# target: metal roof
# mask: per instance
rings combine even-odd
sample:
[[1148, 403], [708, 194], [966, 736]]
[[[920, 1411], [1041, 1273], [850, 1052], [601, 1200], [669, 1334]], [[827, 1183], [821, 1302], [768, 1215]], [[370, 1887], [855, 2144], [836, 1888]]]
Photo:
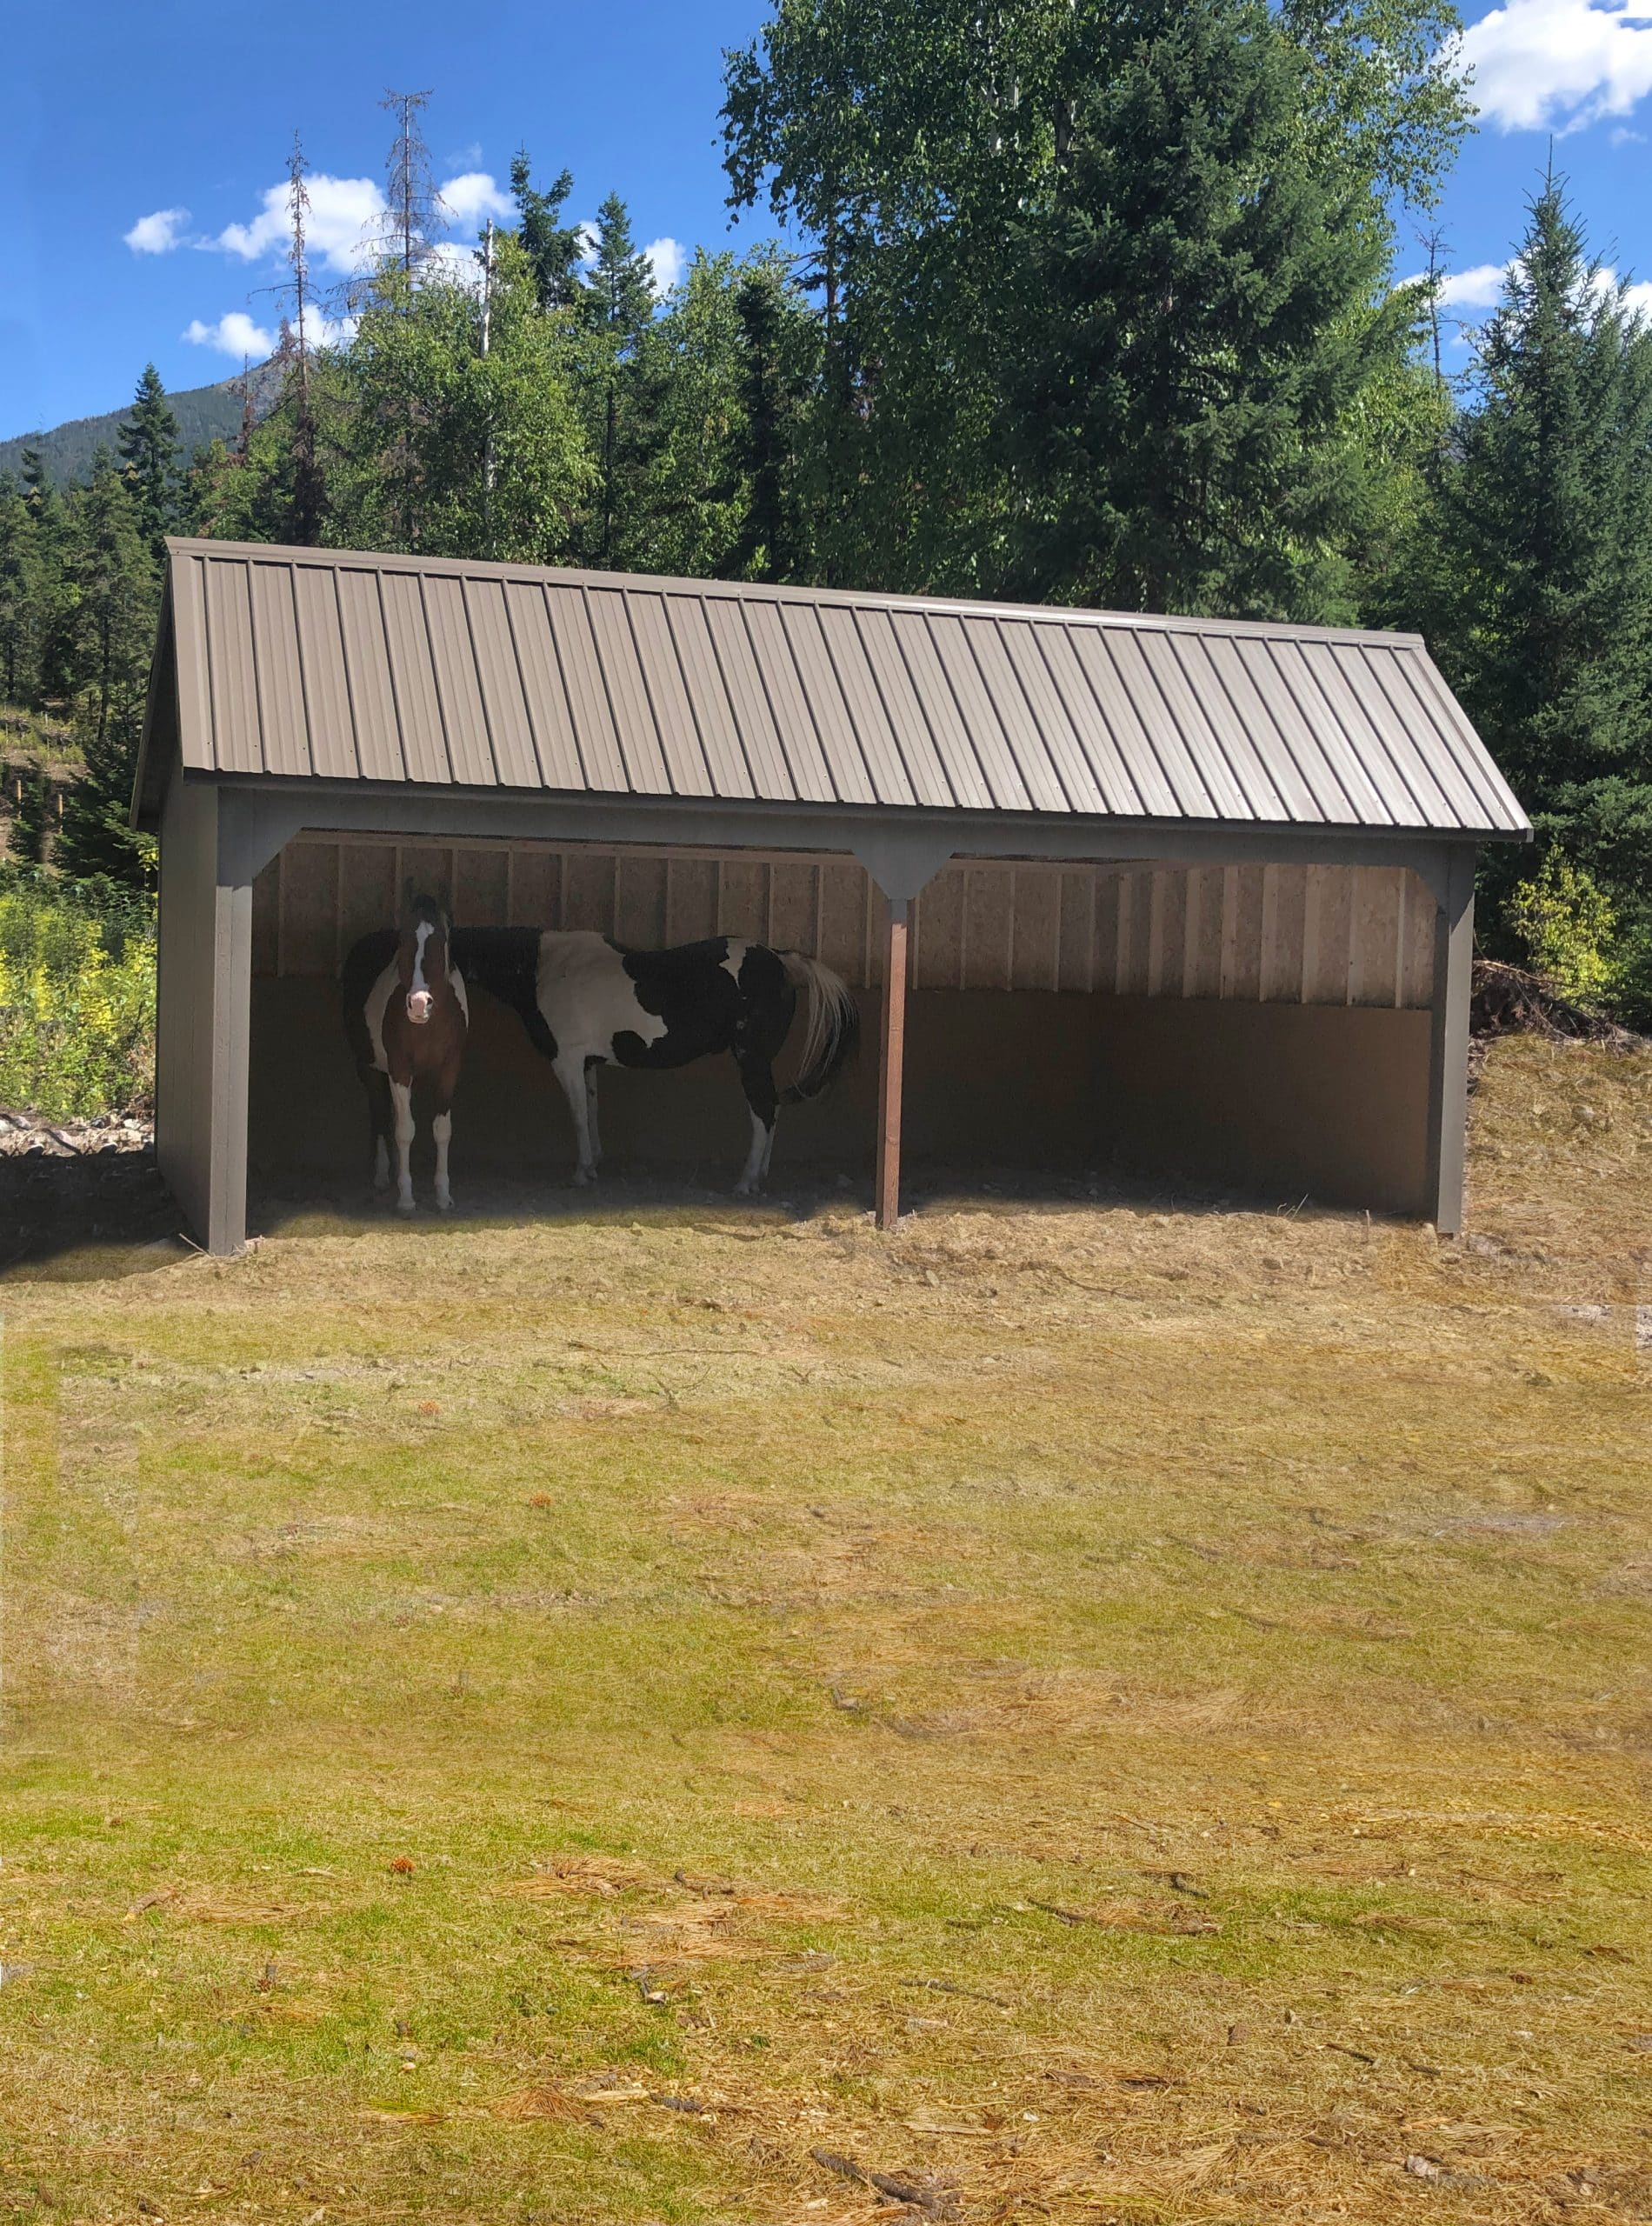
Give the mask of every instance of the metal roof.
[[[184, 768], [206, 774], [527, 791], [1407, 830], [1523, 836], [1529, 822], [1417, 636], [1264, 623], [1162, 617], [179, 539], [170, 543], [167, 614], [176, 659], [178, 742]], [[153, 694], [146, 752], [155, 748], [161, 688]], [[149, 763], [143, 792], [152, 799], [165, 767]]]

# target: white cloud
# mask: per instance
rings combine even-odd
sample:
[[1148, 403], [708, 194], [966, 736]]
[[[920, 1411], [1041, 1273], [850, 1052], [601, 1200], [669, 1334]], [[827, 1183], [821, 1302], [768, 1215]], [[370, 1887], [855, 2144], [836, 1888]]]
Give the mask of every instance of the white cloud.
[[244, 311], [229, 311], [211, 326], [197, 318], [191, 322], [182, 337], [190, 343], [212, 348], [239, 361], [244, 357], [262, 360], [272, 354], [276, 344], [275, 335], [256, 324]]
[[490, 216], [499, 221], [513, 215], [513, 203], [490, 173], [472, 169], [451, 178], [439, 187], [440, 199], [454, 225], [477, 227]]
[[1487, 263], [1446, 276], [1440, 285], [1439, 298], [1442, 307], [1492, 308], [1499, 298], [1509, 273], [1509, 265]]
[[[343, 178], [316, 172], [306, 180], [310, 204], [307, 229], [308, 247], [330, 268], [343, 274], [357, 270], [370, 257], [374, 230], [382, 222], [386, 205], [380, 187], [370, 178]], [[209, 244], [249, 263], [284, 248], [290, 233], [289, 184], [283, 183], [266, 189], [259, 214], [248, 223], [231, 223]]]
[[[1482, 264], [1457, 273], [1442, 275], [1439, 283], [1438, 298], [1441, 307], [1489, 308], [1495, 304], [1510, 266], [1507, 264]], [[1398, 283], [1406, 285], [1420, 285], [1427, 283], [1427, 272], [1413, 272]]]
[[649, 243], [643, 251], [651, 265], [656, 291], [660, 294], [669, 293], [682, 277], [685, 263], [685, 250], [680, 243], [668, 235]]
[[1457, 47], [1458, 58], [1474, 70], [1472, 95], [1482, 112], [1503, 130], [1575, 130], [1608, 116], [1625, 116], [1652, 88], [1652, 15], [1641, 0], [1509, 0], [1467, 29]]
[[[1499, 302], [1506, 279], [1520, 267], [1518, 257], [1503, 264], [1483, 264], [1445, 276], [1441, 281], [1438, 297], [1442, 308], [1489, 311]], [[1652, 280], [1628, 283], [1623, 296], [1626, 313], [1638, 316], [1652, 323]], [[1609, 266], [1602, 266], [1595, 275], [1587, 292], [1592, 300], [1603, 300], [1619, 283], [1617, 273]], [[1427, 273], [1416, 273], [1402, 283], [1422, 283]]]
[[159, 255], [171, 251], [181, 244], [183, 230], [190, 218], [187, 208], [177, 207], [157, 210], [139, 218], [123, 236], [124, 243], [136, 254]]

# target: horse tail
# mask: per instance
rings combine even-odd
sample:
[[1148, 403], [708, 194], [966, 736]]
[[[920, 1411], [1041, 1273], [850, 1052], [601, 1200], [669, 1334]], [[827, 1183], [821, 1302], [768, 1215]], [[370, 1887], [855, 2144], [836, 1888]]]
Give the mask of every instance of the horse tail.
[[859, 1012], [854, 996], [842, 978], [818, 960], [792, 950], [776, 953], [789, 983], [805, 999], [805, 1029], [797, 1076], [781, 1095], [790, 1104], [815, 1099], [826, 1090], [856, 1050], [859, 1036]]

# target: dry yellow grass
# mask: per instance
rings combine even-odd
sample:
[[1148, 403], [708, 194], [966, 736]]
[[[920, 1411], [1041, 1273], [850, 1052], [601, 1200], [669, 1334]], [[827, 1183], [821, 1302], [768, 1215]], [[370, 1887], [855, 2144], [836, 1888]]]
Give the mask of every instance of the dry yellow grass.
[[21, 2219], [566, 2220], [1284, 2222], [1652, 2216], [1649, 1351], [1636, 1350], [1636, 1307], [1652, 1304], [1652, 1063], [1519, 1042], [1496, 1048], [1475, 1107], [1473, 1243], [1362, 1218], [963, 1201], [880, 1239], [846, 1206], [807, 1217], [607, 1204], [527, 1227], [293, 1224], [243, 1261], [6, 1287], [6, 1829], [0, 1904], [0, 2215]]

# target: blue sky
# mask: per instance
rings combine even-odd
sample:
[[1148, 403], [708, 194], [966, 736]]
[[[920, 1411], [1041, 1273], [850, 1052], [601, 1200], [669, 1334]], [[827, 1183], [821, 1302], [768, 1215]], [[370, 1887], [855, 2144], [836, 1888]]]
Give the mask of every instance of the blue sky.
[[[586, 217], [612, 188], [629, 200], [638, 242], [658, 243], [656, 268], [667, 278], [682, 248], [729, 241], [716, 136], [722, 49], [749, 39], [767, 14], [764, 0], [611, 0], [605, 8], [503, 0], [470, 18], [426, 0], [286, 0], [282, 10], [225, 8], [222, 0], [150, 0], [141, 11], [105, 0], [46, 0], [10, 10], [0, 183], [14, 219], [0, 236], [0, 437], [122, 404], [147, 358], [173, 390], [230, 375], [276, 321], [277, 227], [262, 223], [297, 128], [313, 170], [313, 232], [324, 276], [342, 273], [376, 192], [391, 126], [376, 104], [387, 86], [432, 89], [427, 130], [464, 232], [502, 200], [511, 152], [525, 142], [542, 176], [567, 165], [576, 178], [571, 213]], [[1652, 283], [1652, 0], [1513, 0], [1489, 10], [1469, 0], [1467, 42], [1483, 114], [1437, 217], [1448, 237], [1449, 313], [1465, 320], [1484, 313], [1551, 138], [1596, 244], [1617, 266]], [[734, 238], [756, 239], [767, 227], [747, 218]], [[1403, 240], [1402, 271], [1422, 261]]]

